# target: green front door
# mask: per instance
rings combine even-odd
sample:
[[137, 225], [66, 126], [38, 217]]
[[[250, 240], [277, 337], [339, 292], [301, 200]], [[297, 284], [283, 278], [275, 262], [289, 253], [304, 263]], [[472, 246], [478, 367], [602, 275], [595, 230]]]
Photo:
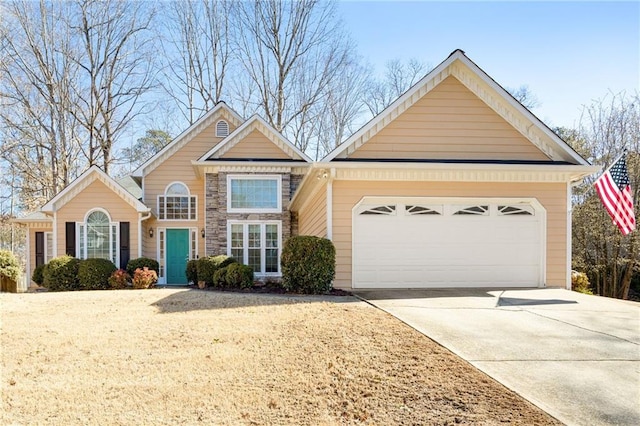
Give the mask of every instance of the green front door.
[[187, 284], [187, 279], [185, 274], [186, 266], [189, 256], [189, 229], [167, 229], [166, 234], [166, 282], [168, 285], [177, 284]]

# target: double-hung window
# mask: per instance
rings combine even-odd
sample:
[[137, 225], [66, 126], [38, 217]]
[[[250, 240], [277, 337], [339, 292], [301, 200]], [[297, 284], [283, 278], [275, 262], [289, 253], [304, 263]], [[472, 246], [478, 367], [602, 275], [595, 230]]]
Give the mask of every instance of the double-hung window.
[[158, 196], [158, 216], [160, 220], [196, 220], [197, 204], [197, 200], [195, 196], [191, 196], [188, 187], [180, 182], [174, 182], [166, 187], [164, 195]]
[[281, 196], [281, 175], [229, 175], [227, 178], [227, 204], [228, 212], [233, 213], [246, 213], [250, 212], [263, 213], [278, 213], [282, 211]]
[[119, 246], [118, 223], [111, 222], [109, 214], [102, 210], [94, 210], [87, 215], [84, 222], [78, 223], [78, 241], [77, 239], [79, 257], [83, 259], [96, 258], [107, 259], [117, 265], [118, 263], [118, 248]]
[[254, 222], [230, 221], [228, 225], [228, 254], [240, 262], [252, 267], [255, 274], [261, 276], [278, 275], [280, 272], [279, 266], [281, 245], [280, 230], [281, 222], [277, 221]]

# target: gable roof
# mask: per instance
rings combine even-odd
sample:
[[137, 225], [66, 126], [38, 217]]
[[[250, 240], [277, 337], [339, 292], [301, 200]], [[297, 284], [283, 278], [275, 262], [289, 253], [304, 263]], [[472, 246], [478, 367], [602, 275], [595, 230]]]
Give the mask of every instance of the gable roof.
[[146, 213], [150, 211], [148, 207], [141, 202], [133, 195], [98, 167], [94, 165], [87, 170], [70, 184], [61, 191], [41, 208], [41, 212], [48, 212], [52, 213], [58, 210], [78, 194], [92, 183], [97, 180], [103, 183], [116, 194], [140, 213]]
[[466, 56], [462, 50], [458, 49], [385, 109], [326, 156], [321, 162], [328, 162], [340, 157], [347, 157], [384, 128], [397, 117], [422, 98], [441, 82], [450, 76], [454, 77], [544, 153], [551, 161], [564, 162], [581, 165], [590, 165], [587, 161], [582, 157], [540, 120]]
[[207, 127], [209, 127], [213, 122], [222, 117], [232, 122], [235, 126], [239, 126], [243, 120], [237, 113], [221, 101], [212, 109], [188, 128], [175, 138], [161, 150], [140, 166], [132, 173], [132, 176], [139, 177], [144, 176], [156, 168], [177, 151], [184, 146]]
[[280, 149], [295, 160], [302, 160], [306, 162], [312, 162], [312, 160], [298, 148], [284, 137], [284, 136], [258, 115], [254, 115], [219, 143], [206, 153], [199, 158], [196, 162], [203, 162], [213, 158], [219, 158], [241, 141], [248, 135], [256, 129], [264, 135]]

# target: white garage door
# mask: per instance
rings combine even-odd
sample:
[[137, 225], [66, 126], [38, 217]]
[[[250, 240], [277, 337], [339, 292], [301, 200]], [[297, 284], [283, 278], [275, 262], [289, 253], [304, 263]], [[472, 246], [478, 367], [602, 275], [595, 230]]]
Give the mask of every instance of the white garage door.
[[401, 199], [365, 198], [353, 211], [353, 284], [355, 288], [496, 287], [537, 287], [543, 285], [544, 239], [545, 214], [543, 208], [535, 201], [492, 199]]

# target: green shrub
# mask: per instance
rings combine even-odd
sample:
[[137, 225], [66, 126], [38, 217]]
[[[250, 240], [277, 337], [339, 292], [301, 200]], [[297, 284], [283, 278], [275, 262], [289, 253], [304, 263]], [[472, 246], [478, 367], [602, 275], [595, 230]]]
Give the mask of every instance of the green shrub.
[[32, 277], [32, 281], [36, 283], [37, 285], [42, 286], [44, 281], [44, 271], [47, 265], [43, 264], [38, 266], [33, 270]]
[[148, 289], [153, 287], [157, 281], [158, 277], [156, 271], [153, 270], [146, 267], [142, 269], [139, 268], [135, 270], [132, 281], [133, 287], [136, 289]]
[[133, 276], [137, 268], [138, 269], [144, 269], [145, 267], [156, 272], [156, 275], [159, 271], [159, 264], [156, 260], [149, 258], [144, 257], [140, 257], [135, 259], [131, 259], [127, 264], [126, 270], [129, 275]]
[[197, 284], [198, 279], [197, 272], [197, 261], [196, 259], [192, 259], [187, 262], [185, 273], [186, 275], [187, 281], [193, 283], [193, 284]]
[[218, 255], [216, 256], [203, 257], [197, 260], [197, 280], [205, 282], [208, 287], [214, 285], [214, 275], [217, 270], [237, 262], [235, 259], [225, 255]]
[[593, 294], [592, 290], [591, 290], [589, 281], [587, 276], [584, 272], [572, 271], [571, 278], [572, 290], [578, 292], [586, 294]]
[[52, 259], [48, 264], [43, 273], [44, 279], [43, 285], [51, 291], [62, 291], [77, 290], [79, 289], [78, 278], [78, 272], [80, 261], [79, 259], [66, 255]]
[[113, 272], [117, 270], [116, 266], [109, 260], [98, 258], [90, 258], [80, 262], [78, 269], [78, 282], [81, 288], [85, 290], [101, 290], [110, 288], [109, 279]]
[[12, 281], [17, 282], [20, 278], [22, 269], [18, 260], [12, 252], [8, 250], [0, 250], [0, 276], [10, 279]]
[[226, 281], [227, 267], [223, 267], [216, 270], [213, 276], [213, 287], [222, 288], [226, 286], [227, 285]]
[[112, 273], [108, 280], [109, 286], [113, 289], [122, 289], [126, 287], [127, 283], [131, 281], [131, 276], [127, 272], [127, 271], [122, 269], [118, 269]]
[[295, 236], [288, 239], [284, 245], [281, 257], [282, 275], [282, 285], [288, 291], [317, 294], [327, 292], [332, 289], [332, 282], [335, 275], [335, 247], [330, 240], [313, 236]]
[[253, 281], [254, 275], [253, 270], [250, 266], [238, 263], [233, 263], [221, 269], [222, 270], [226, 270], [225, 279], [226, 283], [226, 287], [244, 289], [253, 287]]

